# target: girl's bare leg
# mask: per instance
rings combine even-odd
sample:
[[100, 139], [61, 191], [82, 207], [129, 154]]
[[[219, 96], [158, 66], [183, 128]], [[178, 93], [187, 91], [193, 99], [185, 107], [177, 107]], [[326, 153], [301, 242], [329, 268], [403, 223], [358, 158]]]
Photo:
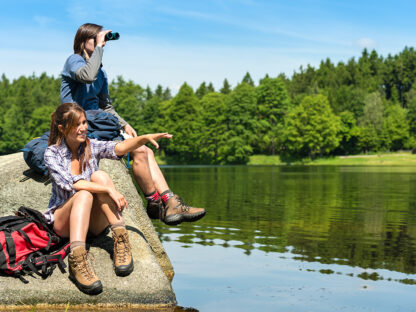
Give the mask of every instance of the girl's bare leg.
[[[118, 210], [116, 205], [112, 199], [108, 194], [94, 194], [94, 198], [89, 225], [89, 230], [92, 234], [97, 235], [101, 233], [108, 225], [111, 225], [124, 222], [121, 212]], [[91, 181], [102, 185], [109, 186], [114, 188], [114, 184], [108, 174], [104, 171], [98, 170], [92, 174]]]
[[62, 237], [70, 237], [70, 242], [77, 241], [85, 242], [89, 224], [93, 201], [93, 196], [89, 191], [81, 190], [76, 193], [66, 202], [54, 212], [54, 229], [57, 234]]
[[[133, 271], [134, 267], [131, 251], [131, 247], [125, 226], [123, 217], [111, 197], [107, 194], [95, 194], [95, 198], [91, 215], [90, 227], [89, 228], [92, 233], [96, 235], [100, 233], [110, 224], [112, 227], [112, 234], [114, 242], [113, 249], [113, 261], [116, 275], [121, 276], [127, 276]], [[102, 171], [98, 170], [91, 177], [91, 181], [114, 188], [114, 184], [108, 174]]]

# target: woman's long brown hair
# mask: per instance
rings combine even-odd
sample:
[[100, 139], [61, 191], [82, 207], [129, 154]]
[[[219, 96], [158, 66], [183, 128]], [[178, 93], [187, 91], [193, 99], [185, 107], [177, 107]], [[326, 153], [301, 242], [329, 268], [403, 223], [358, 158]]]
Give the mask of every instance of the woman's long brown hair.
[[[50, 133], [49, 138], [48, 145], [60, 145], [61, 143], [73, 128], [78, 126], [78, 121], [82, 114], [85, 116], [85, 112], [82, 107], [75, 103], [64, 103], [59, 106], [53, 114], [52, 112], [51, 119]], [[88, 138], [86, 140], [84, 149], [80, 157], [80, 166], [81, 172], [85, 170], [91, 156], [90, 142]], [[60, 125], [63, 127], [61, 132], [58, 127]]]
[[103, 27], [100, 25], [89, 23], [87, 23], [80, 26], [74, 38], [74, 46], [73, 44], [74, 53], [77, 54], [81, 55], [84, 51], [85, 43], [86, 41], [93, 38], [101, 31]]

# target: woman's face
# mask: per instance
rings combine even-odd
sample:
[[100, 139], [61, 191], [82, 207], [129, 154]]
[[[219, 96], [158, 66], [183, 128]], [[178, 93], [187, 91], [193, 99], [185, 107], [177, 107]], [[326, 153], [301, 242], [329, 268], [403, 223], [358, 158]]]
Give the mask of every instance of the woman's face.
[[87, 135], [88, 124], [86, 118], [84, 114], [81, 114], [81, 115], [78, 121], [77, 126], [73, 127], [68, 134], [65, 139], [66, 139], [67, 144], [74, 145], [78, 145], [86, 141]]
[[88, 39], [85, 43], [85, 51], [89, 54], [87, 55], [91, 56], [95, 48], [95, 42], [94, 38], [90, 38], [92, 39]]

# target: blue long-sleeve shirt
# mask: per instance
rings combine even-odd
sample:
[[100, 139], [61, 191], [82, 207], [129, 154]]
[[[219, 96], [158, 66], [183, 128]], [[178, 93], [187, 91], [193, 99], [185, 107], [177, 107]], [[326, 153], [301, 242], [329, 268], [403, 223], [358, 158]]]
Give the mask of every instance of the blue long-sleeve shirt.
[[97, 46], [89, 60], [78, 54], [73, 54], [69, 56], [64, 65], [61, 75], [61, 88], [60, 92], [61, 98], [61, 103], [76, 102], [87, 111], [101, 109], [116, 116], [123, 128], [128, 123], [117, 114], [112, 105], [109, 97], [108, 84], [108, 80], [106, 72], [102, 68], [101, 63], [103, 52], [103, 47]]

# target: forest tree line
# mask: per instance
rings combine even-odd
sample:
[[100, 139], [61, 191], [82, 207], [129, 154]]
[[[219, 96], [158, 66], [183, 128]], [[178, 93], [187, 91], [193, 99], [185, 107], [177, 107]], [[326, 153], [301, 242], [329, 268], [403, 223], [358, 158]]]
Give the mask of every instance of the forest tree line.
[[[167, 131], [175, 135], [171, 141], [162, 141], [158, 153], [177, 163], [226, 164], [245, 164], [252, 154], [279, 155], [288, 159], [308, 157], [312, 158], [330, 155], [345, 155], [416, 148], [416, 88], [413, 84], [416, 78], [416, 50], [407, 47], [396, 55], [381, 56], [374, 50], [370, 52], [365, 49], [358, 59], [352, 58], [346, 62], [333, 63], [329, 58], [321, 62], [317, 69], [309, 65], [296, 71], [290, 78], [282, 74], [276, 77], [266, 76], [256, 83], [247, 72], [240, 83], [232, 87], [226, 78], [221, 88], [216, 91], [212, 83], [203, 82], [194, 90], [185, 82], [173, 97], [170, 90], [159, 85], [154, 89], [144, 87], [119, 77], [111, 82], [109, 88], [115, 109], [139, 133], [163, 132]], [[50, 116], [59, 103], [60, 78], [51, 77], [44, 73], [39, 76], [21, 77], [10, 82], [4, 73], [0, 80], [0, 155], [16, 152], [31, 139], [40, 135], [49, 129]]]

